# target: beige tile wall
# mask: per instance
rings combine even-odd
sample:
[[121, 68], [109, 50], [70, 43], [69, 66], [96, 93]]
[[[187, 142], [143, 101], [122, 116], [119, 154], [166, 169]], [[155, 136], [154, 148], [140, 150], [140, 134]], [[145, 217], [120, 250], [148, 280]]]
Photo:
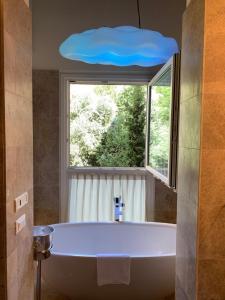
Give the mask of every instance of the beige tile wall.
[[197, 281], [198, 299], [225, 299], [225, 228], [224, 224], [225, 220], [225, 178], [224, 174], [225, 166], [225, 55], [225, 1], [221, 0], [213, 1], [205, 0], [205, 23], [204, 46], [203, 84], [202, 103], [201, 142], [201, 152], [200, 161], [201, 171], [200, 176], [199, 211], [198, 260]]
[[[5, 262], [7, 265], [7, 285], [4, 286], [7, 291], [7, 300], [32, 300], [34, 295], [33, 282], [32, 232], [33, 216], [33, 150], [32, 117], [32, 41], [31, 14], [29, 9], [23, 0], [1, 0], [1, 7], [3, 14], [3, 41], [4, 59], [1, 66], [4, 78], [4, 88], [2, 92], [1, 103], [1, 112], [4, 111], [4, 121], [5, 133], [4, 150], [5, 156], [3, 161], [5, 181], [5, 187], [6, 197], [0, 200], [5, 201], [6, 213], [6, 257]], [[16, 213], [13, 199], [26, 191], [29, 193], [29, 204]], [[27, 225], [17, 236], [15, 233], [15, 220], [23, 214], [26, 214]], [[3, 137], [4, 133], [1, 129], [1, 134]]]
[[214, 299], [221, 300], [225, 299], [225, 229], [224, 225], [225, 215], [225, 178], [223, 174], [225, 167], [225, 58], [225, 2], [221, 0], [216, 1], [206, 0], [192, 0], [184, 15], [183, 24], [182, 59], [181, 82], [180, 146], [179, 165], [178, 200], [177, 254], [177, 291], [176, 299], [194, 299], [205, 300]]
[[179, 145], [178, 176], [177, 223], [177, 254], [176, 277], [176, 300], [195, 299], [196, 291], [196, 262], [197, 240], [198, 193], [199, 185], [199, 167], [200, 145], [200, 125], [201, 103], [202, 79], [204, 31], [204, 0], [192, 0], [183, 16], [182, 47], [181, 72], [181, 87], [180, 110]]
[[176, 223], [177, 207], [177, 193], [171, 189], [166, 185], [158, 179], [153, 179], [155, 180], [154, 187], [154, 198], [153, 200], [154, 202], [151, 208], [151, 217], [149, 221], [159, 222], [170, 223]]
[[6, 296], [7, 284], [6, 280], [7, 276], [6, 253], [6, 200], [5, 177], [5, 121], [4, 98], [4, 60], [2, 59], [4, 56], [4, 48], [3, 44], [4, 40], [3, 21], [3, 0], [1, 0], [0, 3], [0, 58], [1, 56], [0, 62], [0, 66], [1, 70], [0, 75], [0, 271], [0, 299], [6, 300], [7, 294]]
[[34, 214], [35, 224], [51, 224], [59, 222], [59, 142], [59, 71], [51, 71], [33, 70], [33, 108], [34, 140]]

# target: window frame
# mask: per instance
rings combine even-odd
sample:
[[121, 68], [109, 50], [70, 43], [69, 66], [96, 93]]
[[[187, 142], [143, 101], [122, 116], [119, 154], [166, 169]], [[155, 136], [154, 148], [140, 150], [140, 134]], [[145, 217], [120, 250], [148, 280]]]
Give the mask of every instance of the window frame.
[[[146, 163], [145, 168], [149, 171], [156, 177], [165, 183], [169, 187], [176, 190], [177, 172], [178, 143], [179, 109], [180, 80], [180, 53], [170, 58], [168, 61], [159, 71], [152, 79], [149, 83], [148, 88], [147, 111], [147, 117], [146, 140]], [[166, 177], [155, 169], [149, 165], [149, 156], [150, 152], [149, 148], [150, 134], [150, 127], [151, 105], [151, 87], [156, 82], [167, 72], [170, 67], [171, 69], [171, 83], [172, 91], [170, 107], [170, 143], [169, 150], [168, 173], [168, 177]]]
[[[144, 85], [148, 86], [149, 81], [153, 76], [150, 74], [140, 74], [136, 73], [132, 74], [100, 74], [92, 73], [94, 74], [86, 73], [79, 74], [71, 73], [60, 73], [60, 116], [60, 183], [60, 222], [66, 222], [67, 220], [68, 205], [69, 177], [70, 171], [75, 169], [78, 170], [87, 167], [73, 167], [69, 166], [69, 153], [70, 149], [69, 145], [70, 135], [70, 125], [69, 121], [70, 107], [69, 89], [72, 82], [79, 84], [93, 84], [98, 85], [109, 84], [140, 85]], [[100, 169], [104, 169], [103, 167]]]

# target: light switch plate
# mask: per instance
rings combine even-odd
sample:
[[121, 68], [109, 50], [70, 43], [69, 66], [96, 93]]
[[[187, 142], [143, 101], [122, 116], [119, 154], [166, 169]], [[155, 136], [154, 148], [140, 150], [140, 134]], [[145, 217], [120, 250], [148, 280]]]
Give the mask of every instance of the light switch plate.
[[16, 220], [16, 234], [18, 234], [26, 225], [26, 216], [25, 214], [23, 215]]
[[15, 210], [16, 212], [28, 203], [28, 194], [26, 191], [25, 193], [21, 195], [15, 199]]

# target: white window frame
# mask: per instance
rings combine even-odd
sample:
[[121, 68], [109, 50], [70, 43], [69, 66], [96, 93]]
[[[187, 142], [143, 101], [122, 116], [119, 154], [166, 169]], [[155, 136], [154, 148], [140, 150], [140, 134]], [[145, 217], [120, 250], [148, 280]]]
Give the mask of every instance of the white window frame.
[[60, 222], [67, 222], [68, 203], [69, 179], [68, 181], [69, 167], [68, 163], [69, 153], [69, 147], [68, 145], [70, 136], [69, 126], [70, 126], [68, 117], [70, 104], [69, 93], [69, 85], [71, 82], [90, 84], [138, 84], [142, 84], [147, 86], [149, 82], [153, 76], [150, 74], [141, 74], [137, 72], [131, 72], [130, 74], [126, 73], [114, 74], [109, 73], [104, 74], [90, 73], [82, 73], [78, 74], [72, 73], [60, 73], [60, 115], [60, 181], [59, 185], [60, 187]]

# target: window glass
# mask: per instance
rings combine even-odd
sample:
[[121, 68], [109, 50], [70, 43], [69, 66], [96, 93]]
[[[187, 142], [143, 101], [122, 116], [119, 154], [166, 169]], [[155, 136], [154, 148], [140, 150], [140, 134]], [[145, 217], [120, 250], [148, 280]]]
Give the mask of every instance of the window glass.
[[150, 166], [165, 177], [168, 177], [169, 162], [170, 152], [170, 143], [171, 131], [170, 127], [171, 121], [171, 102], [172, 98], [171, 75], [171, 67], [151, 86], [150, 95], [150, 117], [149, 156], [148, 161]]
[[145, 153], [145, 130], [147, 87], [146, 85], [111, 85], [81, 84], [71, 83], [70, 84], [69, 140], [69, 166], [113, 167], [144, 167]]

